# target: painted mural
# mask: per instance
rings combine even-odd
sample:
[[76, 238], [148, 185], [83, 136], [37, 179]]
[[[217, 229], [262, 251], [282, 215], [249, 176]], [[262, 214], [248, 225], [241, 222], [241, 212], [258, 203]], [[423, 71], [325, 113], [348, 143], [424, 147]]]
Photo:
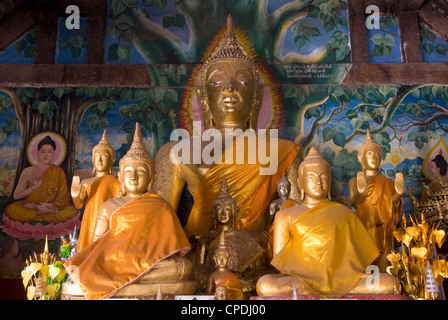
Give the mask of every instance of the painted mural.
[[[238, 35], [247, 51], [259, 61], [268, 102], [258, 124], [278, 128], [280, 137], [300, 144], [303, 155], [312, 146], [316, 147], [331, 164], [333, 172], [333, 198], [348, 205], [348, 181], [362, 169], [357, 159], [357, 151], [364, 140], [366, 129], [370, 129], [374, 140], [381, 145], [383, 152], [382, 173], [393, 178], [396, 172], [403, 172], [406, 184], [405, 213], [411, 212], [410, 194], [420, 196], [423, 184], [430, 181], [423, 164], [428, 155], [433, 155], [437, 144], [447, 139], [448, 84], [425, 84], [409, 86], [389, 84], [366, 86], [340, 86], [350, 67], [351, 58], [347, 4], [345, 0], [261, 1], [200, 1], [195, 8], [189, 7], [189, 2], [154, 0], [109, 0], [108, 5], [108, 21], [106, 33], [104, 62], [110, 64], [147, 64], [150, 75], [151, 88], [0, 88], [0, 230], [0, 277], [17, 276], [24, 259], [44, 242], [39, 230], [48, 224], [41, 221], [31, 221], [28, 227], [37, 232], [25, 239], [7, 231], [4, 207], [15, 201], [12, 197], [21, 173], [31, 164], [22, 145], [28, 145], [32, 138], [43, 131], [66, 132], [67, 154], [60, 164], [66, 175], [66, 185], [70, 187], [72, 176], [77, 175], [83, 179], [92, 176], [91, 150], [99, 141], [105, 128], [117, 157], [113, 174], [117, 173], [118, 161], [129, 146], [136, 122], [140, 123], [146, 147], [154, 157], [160, 147], [169, 141], [172, 129], [189, 126], [195, 106], [193, 89], [197, 84], [197, 64], [209, 54], [209, 45], [218, 41], [228, 14], [232, 14]], [[381, 20], [381, 28], [368, 33], [369, 52], [372, 63], [402, 62], [397, 18], [384, 16]], [[85, 63], [88, 22], [84, 19], [80, 30], [74, 33], [64, 29], [64, 21], [60, 18], [56, 62], [63, 64]], [[35, 35], [35, 28], [0, 54], [0, 63], [33, 63]], [[448, 45], [425, 29], [422, 33], [422, 51], [427, 53], [425, 62], [435, 62], [446, 56]], [[69, 232], [56, 222], [55, 229], [61, 231], [49, 241], [54, 252], [59, 245], [61, 237]]]

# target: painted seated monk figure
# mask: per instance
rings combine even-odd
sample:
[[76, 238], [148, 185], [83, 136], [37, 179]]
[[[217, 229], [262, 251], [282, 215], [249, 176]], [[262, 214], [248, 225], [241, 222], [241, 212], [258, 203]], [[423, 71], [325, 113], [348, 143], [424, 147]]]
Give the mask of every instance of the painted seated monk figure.
[[[233, 21], [230, 16], [227, 22], [227, 32], [218, 48], [209, 56], [201, 67], [201, 82], [197, 90], [197, 94], [201, 110], [204, 130], [224, 136], [218, 152], [215, 148], [212, 161], [205, 161], [201, 155], [213, 145], [217, 144], [215, 140], [199, 139], [199, 147], [196, 148], [194, 135], [190, 142], [189, 157], [182, 153], [186, 150], [178, 150], [181, 141], [173, 141], [162, 146], [156, 157], [156, 167], [157, 175], [154, 189], [160, 194], [177, 210], [183, 188], [187, 186], [194, 199], [194, 204], [184, 228], [188, 237], [204, 235], [212, 229], [214, 222], [211, 214], [213, 200], [219, 195], [222, 176], [225, 175], [229, 185], [230, 194], [235, 200], [239, 209], [235, 227], [241, 230], [268, 230], [264, 217], [267, 213], [269, 204], [276, 191], [276, 185], [282, 176], [291, 174], [296, 175], [298, 171], [289, 169], [299, 164], [299, 147], [294, 142], [273, 137], [268, 133], [264, 135], [257, 132], [258, 117], [263, 98], [263, 88], [257, 66], [252, 58], [248, 56], [240, 45], [233, 30]], [[263, 149], [270, 149], [271, 163], [262, 163], [259, 156], [252, 164], [248, 158]], [[252, 140], [238, 147], [237, 143], [250, 136]], [[237, 152], [245, 153], [241, 163], [237, 162]], [[231, 144], [225, 141], [231, 133], [236, 134]], [[265, 169], [266, 174], [260, 174]], [[183, 156], [188, 160], [182, 161]], [[273, 172], [267, 173], [272, 168]]]
[[292, 295], [295, 287], [299, 295], [318, 295], [324, 298], [339, 298], [346, 294], [382, 294], [393, 294], [400, 287], [396, 278], [388, 274], [379, 274], [379, 284], [370, 286], [367, 280], [366, 268], [379, 256], [379, 251], [360, 220], [348, 207], [330, 200], [331, 170], [328, 163], [315, 148], [311, 148], [307, 156], [299, 167], [299, 178], [298, 182], [301, 193], [301, 203], [293, 207], [281, 210], [277, 213], [274, 223], [273, 246], [273, 258], [270, 264], [281, 273], [266, 275], [260, 278], [257, 283], [257, 293], [262, 296]]
[[79, 209], [84, 208], [81, 226], [78, 239], [77, 252], [81, 251], [91, 243], [97, 215], [99, 209], [102, 204], [109, 199], [117, 197], [121, 188], [121, 185], [117, 178], [112, 174], [112, 168], [115, 161], [115, 151], [109, 142], [106, 129], [104, 130], [101, 141], [93, 148], [92, 155], [93, 172], [95, 176], [81, 181], [79, 176], [74, 176], [72, 181], [71, 194], [74, 205]]
[[72, 270], [71, 266], [78, 266], [78, 275], [74, 280], [87, 299], [104, 299], [110, 297], [130, 297], [155, 298], [159, 289], [166, 294], [192, 294], [196, 289], [194, 282], [187, 281], [192, 269], [192, 263], [182, 255], [190, 251], [190, 245], [178, 219], [168, 202], [152, 190], [154, 175], [154, 161], [144, 146], [140, 130], [137, 124], [133, 142], [128, 152], [119, 162], [119, 177], [122, 187], [120, 196], [106, 201], [99, 209], [93, 235], [92, 243], [67, 261], [64, 265], [68, 270]]
[[366, 228], [370, 236], [380, 251], [380, 255], [377, 262], [381, 272], [386, 272], [386, 267], [391, 264], [387, 259], [387, 255], [391, 253], [394, 249], [394, 239], [392, 234], [401, 218], [402, 213], [404, 186], [404, 178], [402, 173], [397, 173], [394, 181], [383, 175], [379, 171], [382, 157], [382, 148], [372, 138], [368, 128], [365, 141], [359, 150], [358, 159], [361, 164], [363, 171], [358, 172], [357, 176], [351, 179], [349, 183], [349, 194], [350, 204], [356, 206], [356, 214], [360, 219]]
[[56, 143], [50, 136], [46, 136], [38, 143], [37, 152], [37, 157], [38, 163], [24, 169], [20, 175], [18, 183], [13, 195], [16, 201], [8, 205], [5, 209], [5, 213], [9, 218], [22, 223], [31, 223], [35, 221], [44, 221], [48, 223], [58, 223], [66, 221], [74, 217], [79, 212], [70, 202], [70, 194], [68, 189], [66, 176], [63, 169], [53, 163], [56, 147]]

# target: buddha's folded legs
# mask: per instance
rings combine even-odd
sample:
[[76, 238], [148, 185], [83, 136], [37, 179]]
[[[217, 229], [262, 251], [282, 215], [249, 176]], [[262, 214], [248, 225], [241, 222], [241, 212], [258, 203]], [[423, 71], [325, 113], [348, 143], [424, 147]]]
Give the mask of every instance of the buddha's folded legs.
[[181, 281], [188, 280], [193, 268], [192, 263], [189, 259], [176, 255], [169, 258], [163, 260], [156, 264], [140, 281], [142, 283], [160, 282], [167, 281]]

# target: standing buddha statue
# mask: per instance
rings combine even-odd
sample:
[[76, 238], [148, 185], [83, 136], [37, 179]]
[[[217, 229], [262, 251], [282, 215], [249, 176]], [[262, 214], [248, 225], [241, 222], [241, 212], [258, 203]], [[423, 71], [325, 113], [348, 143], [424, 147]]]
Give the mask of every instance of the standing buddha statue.
[[91, 243], [91, 241], [96, 220], [96, 216], [100, 207], [105, 201], [118, 196], [121, 186], [118, 180], [112, 173], [112, 168], [115, 161], [115, 151], [109, 142], [106, 129], [104, 130], [101, 141], [92, 149], [92, 160], [94, 177], [88, 178], [81, 181], [79, 176], [74, 176], [72, 181], [71, 194], [73, 202], [77, 209], [84, 209], [83, 216], [78, 241], [77, 251], [81, 251]]
[[386, 272], [386, 268], [390, 264], [387, 259], [387, 255], [392, 252], [394, 240], [392, 234], [401, 218], [403, 201], [402, 197], [404, 192], [404, 179], [402, 173], [397, 173], [394, 181], [379, 173], [382, 156], [382, 151], [380, 146], [373, 141], [369, 130], [367, 130], [366, 139], [364, 143], [359, 150], [358, 159], [361, 164], [363, 171], [349, 181], [349, 197], [351, 205], [357, 205], [356, 214], [362, 222], [381, 253], [377, 263], [381, 272]]

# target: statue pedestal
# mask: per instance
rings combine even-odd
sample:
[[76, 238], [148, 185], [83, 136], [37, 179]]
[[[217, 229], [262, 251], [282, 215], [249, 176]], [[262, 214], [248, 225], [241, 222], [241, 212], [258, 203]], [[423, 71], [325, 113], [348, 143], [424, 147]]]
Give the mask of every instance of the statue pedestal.
[[[325, 299], [320, 297], [316, 295], [299, 295], [296, 300], [408, 300], [407, 296], [401, 295], [345, 295], [340, 298], [333, 298]], [[292, 296], [255, 296], [250, 298], [250, 300], [294, 300]]]
[[[130, 285], [123, 289], [109, 298], [112, 299], [123, 299], [146, 300], [155, 300], [160, 289], [163, 300], [174, 300], [174, 297], [178, 295], [193, 295], [196, 291], [196, 282], [192, 281], [176, 281], [174, 282], [165, 282], [143, 283], [138, 283]], [[85, 296], [80, 288], [76, 283], [70, 282], [66, 282], [62, 284], [61, 297], [62, 300], [86, 300]]]

